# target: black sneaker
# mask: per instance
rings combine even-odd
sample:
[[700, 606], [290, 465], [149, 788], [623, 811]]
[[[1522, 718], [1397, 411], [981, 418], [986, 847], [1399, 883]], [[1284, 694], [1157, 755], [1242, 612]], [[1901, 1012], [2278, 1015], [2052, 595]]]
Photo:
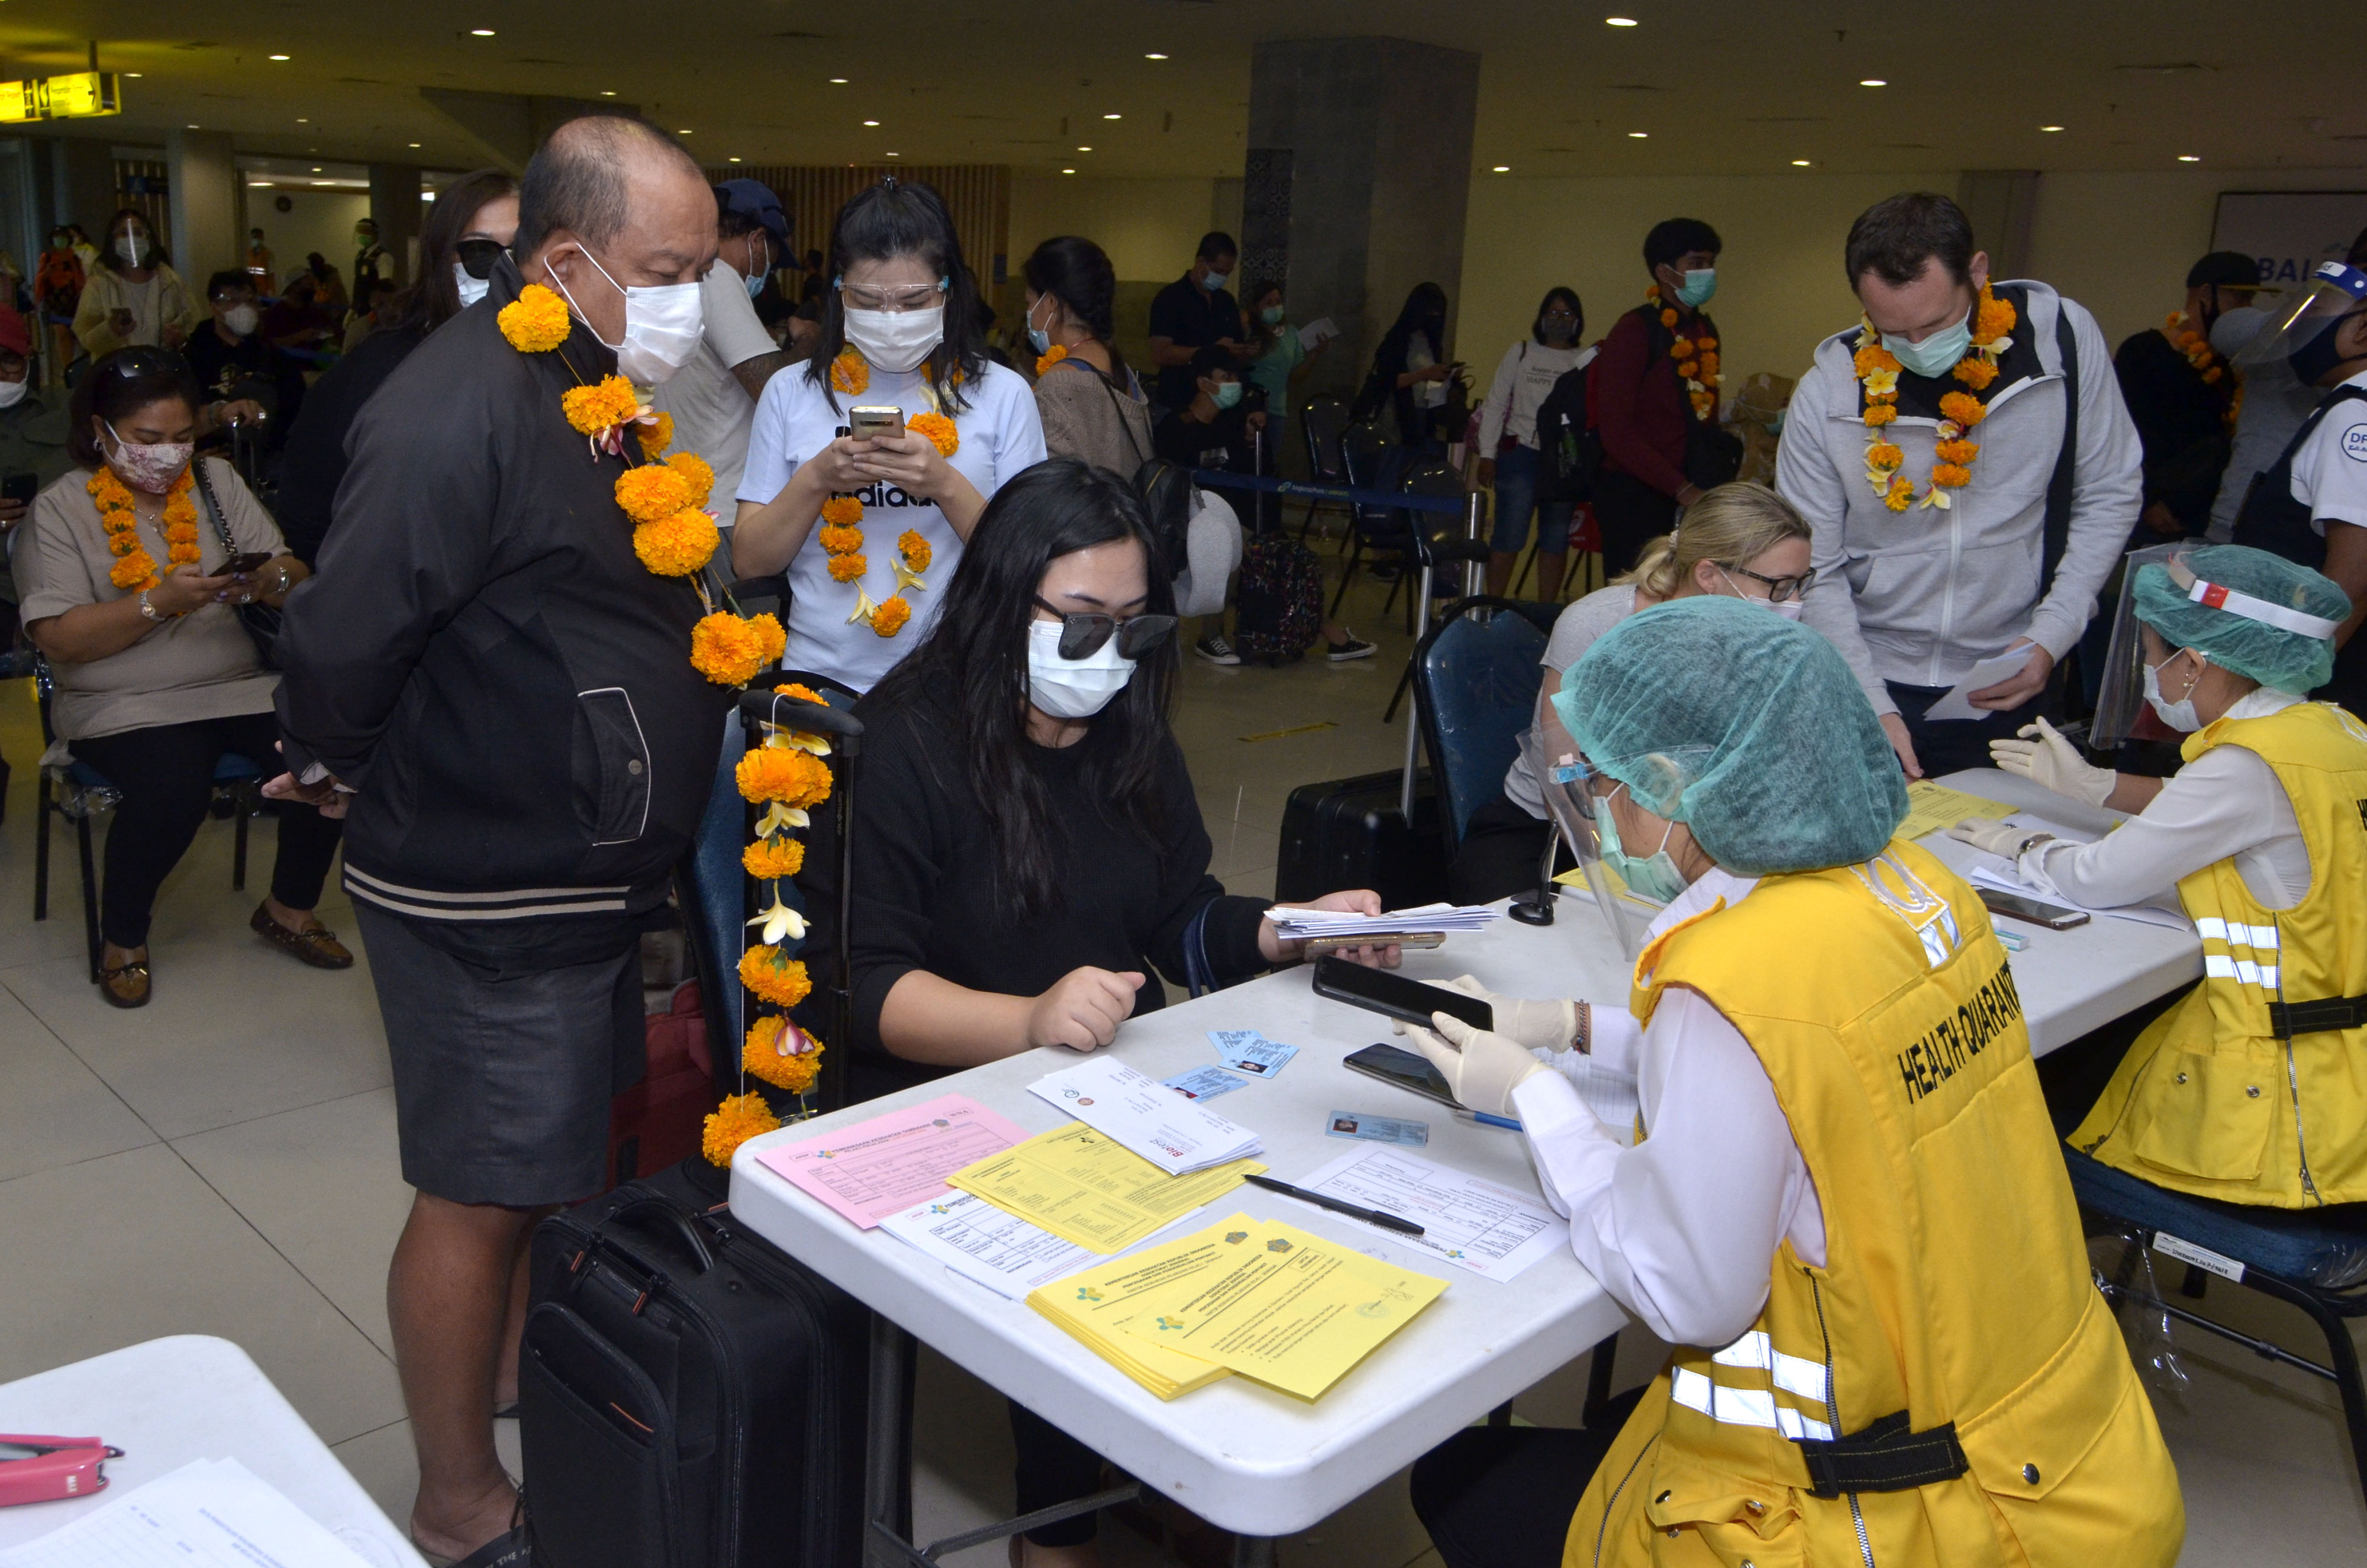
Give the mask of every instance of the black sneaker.
[[1346, 662], [1372, 657], [1377, 651], [1373, 642], [1357, 638], [1350, 632], [1342, 642], [1329, 646], [1326, 656], [1328, 660], [1334, 663]]
[[1240, 655], [1221, 634], [1212, 634], [1195, 644], [1193, 650], [1197, 657], [1218, 666], [1238, 666], [1241, 661]]

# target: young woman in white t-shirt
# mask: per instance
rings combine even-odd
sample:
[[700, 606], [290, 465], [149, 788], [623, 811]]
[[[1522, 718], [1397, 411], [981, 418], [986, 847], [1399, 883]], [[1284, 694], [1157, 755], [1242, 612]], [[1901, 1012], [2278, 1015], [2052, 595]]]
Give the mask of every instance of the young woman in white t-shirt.
[[1543, 471], [1536, 421], [1540, 408], [1564, 375], [1589, 363], [1597, 350], [1579, 345], [1584, 326], [1583, 308], [1574, 289], [1557, 285], [1545, 294], [1530, 334], [1507, 348], [1482, 408], [1478, 480], [1495, 489], [1493, 537], [1486, 581], [1488, 593], [1503, 595], [1528, 536], [1533, 510], [1537, 523], [1538, 597], [1548, 602], [1559, 599], [1575, 502], [1537, 499], [1535, 492]]
[[[753, 422], [732, 539], [732, 569], [743, 578], [787, 570], [791, 589], [783, 665], [866, 690], [923, 636], [988, 498], [1013, 475], [1047, 457], [1033, 393], [1022, 377], [984, 358], [980, 308], [945, 204], [929, 186], [889, 178], [856, 195], [838, 212], [831, 245], [834, 288], [825, 296], [817, 349], [804, 368], [782, 373], [767, 383]], [[851, 408], [896, 406], [906, 422], [901, 436], [857, 440], [847, 435]]]

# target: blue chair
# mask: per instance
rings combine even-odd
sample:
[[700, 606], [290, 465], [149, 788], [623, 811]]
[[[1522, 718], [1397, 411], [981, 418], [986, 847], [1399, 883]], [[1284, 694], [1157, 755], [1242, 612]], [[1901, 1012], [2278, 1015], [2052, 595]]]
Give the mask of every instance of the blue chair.
[[[45, 752], [40, 770], [33, 919], [46, 920], [49, 902], [51, 818], [59, 815], [75, 822], [90, 982], [99, 983], [103, 946], [98, 912], [98, 890], [91, 821], [95, 814], [113, 808], [121, 794], [94, 768], [69, 756], [62, 762], [50, 760], [60, 750], [51, 719], [54, 679], [46, 660], [36, 655], [34, 671]], [[243, 892], [245, 886], [250, 818], [260, 807], [261, 768], [249, 758], [227, 752], [217, 761], [212, 780], [214, 815], [228, 813], [234, 823], [232, 889]]]
[[[1343, 400], [1332, 393], [1318, 393], [1308, 398], [1299, 412], [1300, 427], [1307, 450], [1309, 479], [1319, 484], [1344, 486], [1350, 482], [1342, 441], [1349, 427], [1348, 410]], [[1339, 503], [1309, 497], [1298, 536], [1303, 544], [1319, 512]]]
[[1474, 596], [1449, 606], [1442, 621], [1426, 634], [1413, 654], [1412, 681], [1418, 720], [1431, 762], [1451, 858], [1474, 811], [1499, 794], [1522, 737], [1532, 721], [1542, 679], [1539, 669], [1555, 605], [1531, 605], [1500, 598]]
[[[2137, 1233], [2128, 1258], [2115, 1278], [2098, 1277], [2099, 1287], [2111, 1303], [2136, 1305], [2237, 1343], [2268, 1360], [2282, 1363], [2334, 1382], [2339, 1394], [2362, 1495], [2367, 1495], [2367, 1388], [2348, 1321], [2367, 1315], [2367, 1202], [2298, 1211], [2237, 1204], [2171, 1192], [2066, 1145], [2065, 1157], [2073, 1190], [2082, 1206]], [[2149, 1246], [2177, 1258], [2199, 1248], [2220, 1260], [2202, 1267], [2190, 1259], [2181, 1294], [2200, 1301], [2211, 1272], [2304, 1312], [2327, 1339], [2330, 1366], [2316, 1362], [2138, 1289], [2133, 1283], [2137, 1246]]]

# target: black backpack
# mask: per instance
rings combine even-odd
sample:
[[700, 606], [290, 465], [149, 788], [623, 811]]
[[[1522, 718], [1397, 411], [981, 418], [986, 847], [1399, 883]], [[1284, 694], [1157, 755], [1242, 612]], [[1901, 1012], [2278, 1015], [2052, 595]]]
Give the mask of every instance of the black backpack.
[[1542, 502], [1572, 502], [1589, 501], [1603, 456], [1602, 441], [1588, 418], [1588, 373], [1591, 361], [1562, 374], [1539, 407], [1535, 423], [1540, 462], [1535, 499]]
[[1195, 491], [1189, 470], [1164, 458], [1152, 457], [1137, 470], [1133, 482], [1143, 498], [1150, 515], [1150, 531], [1171, 579], [1181, 576], [1188, 565], [1188, 537], [1190, 519], [1195, 508]]

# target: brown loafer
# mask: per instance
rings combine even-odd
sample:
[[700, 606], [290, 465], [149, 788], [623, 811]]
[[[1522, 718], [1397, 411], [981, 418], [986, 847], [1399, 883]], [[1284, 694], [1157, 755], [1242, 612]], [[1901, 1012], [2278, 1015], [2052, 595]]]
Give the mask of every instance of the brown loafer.
[[148, 961], [144, 958], [99, 970], [99, 987], [106, 1000], [117, 1008], [134, 1009], [147, 1006], [152, 995], [152, 978]]
[[250, 923], [254, 932], [312, 967], [340, 971], [353, 966], [354, 955], [337, 941], [334, 932], [317, 924], [303, 931], [291, 931], [273, 918], [266, 905], [258, 905]]

